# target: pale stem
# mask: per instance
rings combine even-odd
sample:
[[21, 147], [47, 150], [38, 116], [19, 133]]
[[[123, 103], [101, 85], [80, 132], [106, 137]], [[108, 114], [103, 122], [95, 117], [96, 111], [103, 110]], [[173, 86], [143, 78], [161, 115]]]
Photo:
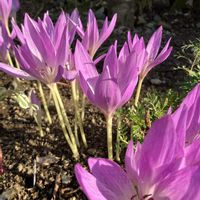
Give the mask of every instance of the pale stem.
[[81, 90], [79, 85], [77, 81], [76, 82], [76, 94], [77, 102], [79, 102]]
[[82, 119], [81, 119], [79, 111], [77, 98], [76, 91], [76, 80], [75, 80], [71, 82], [72, 92], [73, 99], [74, 101], [75, 111], [78, 122], [78, 123], [80, 130], [82, 140], [85, 147], [87, 148], [87, 142], [86, 137], [84, 131]]
[[117, 133], [116, 148], [116, 159], [119, 163], [120, 161], [120, 136], [121, 130], [120, 132], [121, 126], [121, 114], [119, 114], [117, 121]]
[[140, 95], [143, 81], [145, 79], [143, 77], [139, 77], [139, 81], [137, 87], [137, 89], [135, 99], [135, 104], [134, 102], [136, 108], [138, 105]]
[[70, 125], [68, 117], [66, 113], [64, 105], [61, 97], [56, 84], [53, 85], [53, 86], [56, 96], [57, 99], [60, 107], [63, 118], [68, 131], [72, 142], [72, 144], [76, 145], [76, 140], [74, 135], [72, 131], [71, 125]]
[[79, 159], [79, 155], [78, 150], [76, 144], [75, 144], [71, 141], [66, 129], [65, 124], [61, 110], [61, 108], [60, 108], [56, 93], [56, 86], [55, 84], [51, 84], [50, 86], [49, 84], [49, 87], [51, 91], [53, 99], [57, 112], [60, 124], [61, 127], [67, 142], [72, 152], [75, 159], [77, 160]]
[[45, 113], [48, 121], [50, 125], [51, 123], [52, 125], [52, 121], [50, 113], [48, 109], [47, 101], [46, 100], [42, 86], [41, 82], [39, 80], [38, 82], [38, 87], [40, 94], [43, 106], [44, 106]]
[[74, 127], [74, 131], [76, 142], [78, 147], [80, 147], [79, 136], [78, 135], [78, 131], [77, 118], [77, 114], [75, 111], [75, 116]]
[[[7, 54], [9, 64], [13, 67], [15, 67], [14, 63], [13, 63], [9, 50]], [[16, 68], [20, 69], [19, 63], [18, 62], [15, 56], [14, 58], [16, 66]]]
[[10, 55], [10, 52], [8, 50], [7, 56], [8, 62], [10, 66], [14, 67], [14, 65], [12, 59]]
[[85, 110], [86, 98], [85, 94], [83, 93], [81, 101], [81, 118], [83, 122], [84, 120], [85, 114]]
[[112, 122], [113, 116], [106, 116], [107, 133], [107, 141], [108, 157], [109, 159], [113, 160], [113, 152], [112, 137]]
[[20, 69], [19, 63], [18, 62], [16, 58], [17, 57], [14, 57], [16, 66], [16, 68]]
[[[77, 146], [80, 147], [80, 144], [78, 134], [77, 118], [76, 106], [75, 108], [75, 115], [74, 128], [74, 132], [76, 140]], [[74, 90], [72, 89], [74, 89], [72, 85], [73, 85], [72, 82], [76, 81], [75, 80], [71, 82], [72, 98], [72, 99], [75, 105], [75, 99], [77, 99], [77, 97], [76, 92], [74, 95]]]

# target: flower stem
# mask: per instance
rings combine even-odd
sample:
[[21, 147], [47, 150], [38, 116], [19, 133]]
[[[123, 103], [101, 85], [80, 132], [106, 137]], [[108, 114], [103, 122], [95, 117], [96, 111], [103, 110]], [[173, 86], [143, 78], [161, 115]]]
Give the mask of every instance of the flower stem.
[[113, 153], [112, 138], [112, 121], [113, 117], [111, 116], [107, 116], [106, 118], [107, 132], [107, 142], [108, 156], [109, 159], [113, 160]]
[[82, 95], [81, 104], [81, 117], [82, 121], [84, 121], [85, 113], [85, 108], [86, 98], [85, 94]]
[[75, 111], [75, 118], [74, 127], [74, 131], [76, 142], [78, 147], [80, 147], [79, 136], [78, 135], [78, 131], [77, 118], [77, 114]]
[[144, 78], [139, 77], [139, 82], [138, 82], [136, 94], [135, 99], [135, 104], [134, 102], [136, 108], [138, 105], [138, 103], [141, 91], [142, 85]]
[[120, 135], [121, 121], [121, 115], [119, 114], [117, 121], [117, 139], [116, 144], [117, 142], [116, 147], [116, 159], [119, 163], [120, 161]]
[[80, 115], [78, 105], [76, 91], [76, 80], [75, 80], [71, 82], [72, 94], [75, 107], [76, 116], [78, 121], [78, 123], [80, 130], [82, 140], [85, 147], [87, 148], [87, 142], [86, 137], [84, 131], [82, 119]]
[[57, 112], [60, 123], [62, 129], [67, 142], [72, 152], [75, 159], [78, 160], [79, 158], [79, 153], [77, 148], [76, 143], [75, 143], [72, 141], [71, 140], [68, 133], [67, 132], [65, 125], [65, 123], [62, 113], [59, 103], [56, 92], [56, 86], [55, 84], [51, 84], [50, 86], [49, 84], [49, 87], [51, 91], [54, 102]]
[[52, 125], [52, 121], [51, 116], [49, 112], [47, 103], [44, 93], [42, 86], [40, 81], [38, 81], [38, 87], [42, 101], [46, 115], [47, 119], [50, 125], [51, 123]]
[[72, 143], [76, 145], [76, 140], [74, 135], [72, 131], [71, 125], [70, 125], [68, 117], [65, 111], [64, 105], [63, 104], [62, 99], [59, 92], [56, 84], [54, 84], [53, 87], [54, 91], [56, 95], [56, 97], [58, 101], [61, 111], [64, 121], [70, 136]]
[[14, 65], [11, 57], [9, 52], [8, 51], [7, 56], [8, 62], [10, 66], [14, 67]]

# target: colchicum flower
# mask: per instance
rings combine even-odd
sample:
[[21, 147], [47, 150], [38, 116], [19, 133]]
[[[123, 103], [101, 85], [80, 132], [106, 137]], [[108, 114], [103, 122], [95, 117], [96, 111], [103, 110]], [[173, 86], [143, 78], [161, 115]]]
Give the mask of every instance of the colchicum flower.
[[98, 107], [104, 114], [106, 118], [107, 124], [107, 136], [108, 156], [111, 160], [113, 158], [112, 147], [112, 119], [114, 114], [116, 110], [125, 104], [131, 97], [137, 83], [138, 77], [138, 70], [143, 63], [145, 56], [145, 51], [141, 51], [140, 53], [136, 54], [135, 52], [129, 53], [128, 49], [128, 45], [125, 43], [120, 52], [117, 58], [117, 44], [111, 46], [105, 58], [103, 66], [103, 70], [101, 74], [99, 74], [96, 68], [95, 63], [91, 58], [89, 54], [82, 44], [78, 41], [76, 45], [75, 54], [74, 53], [75, 61], [75, 65], [78, 72], [79, 70], [79, 77], [80, 85], [84, 93], [87, 97], [91, 103]]
[[112, 116], [116, 110], [118, 108], [125, 104], [131, 97], [133, 93], [135, 87], [137, 83], [138, 75], [138, 69], [142, 63], [142, 59], [137, 59], [140, 56], [142, 58], [144, 51], [140, 52], [138, 57], [136, 55], [134, 52], [130, 53], [128, 51], [128, 47], [126, 42], [120, 52], [118, 58], [117, 56], [116, 45], [111, 46], [105, 58], [103, 66], [103, 70], [100, 75], [97, 70], [94, 62], [90, 57], [88, 53], [81, 43], [78, 40], [76, 47], [74, 57], [75, 55], [75, 62], [76, 68], [79, 72], [80, 78], [79, 76], [81, 88], [92, 104], [96, 106], [107, 116]]
[[15, 51], [16, 57], [21, 69], [17, 69], [5, 64], [0, 63], [0, 69], [10, 75], [30, 80], [39, 80], [45, 84], [49, 84], [54, 83], [58, 81], [62, 78], [64, 68], [67, 61], [69, 49], [69, 36], [67, 32], [67, 28], [65, 23], [60, 18], [64, 15], [62, 12], [60, 17], [54, 26], [47, 12], [44, 16], [43, 20], [39, 19], [36, 21], [30, 18], [28, 14], [25, 14], [24, 25], [22, 25], [22, 32], [16, 24], [14, 24], [14, 29], [22, 45], [15, 47]]
[[2, 22], [0, 22], [0, 61], [3, 62], [7, 62], [8, 54], [8, 49], [10, 48], [11, 40], [9, 36], [8, 35], [6, 28]]
[[153, 34], [150, 39], [146, 47], [145, 46], [144, 40], [143, 38], [139, 39], [139, 38], [136, 33], [133, 39], [132, 39], [129, 31], [128, 36], [128, 43], [130, 51], [134, 50], [134, 47], [136, 43], [140, 40], [141, 42], [140, 47], [140, 49], [146, 49], [147, 57], [146, 56], [146, 61], [142, 67], [141, 65], [140, 71], [140, 75], [143, 79], [151, 69], [157, 65], [158, 65], [168, 58], [172, 50], [172, 47], [169, 47], [171, 39], [171, 38], [169, 39], [164, 47], [160, 53], [159, 52], [160, 47], [161, 45], [162, 35], [162, 31], [163, 29], [161, 25]]
[[[140, 52], [142, 50], [146, 50], [146, 59], [143, 65], [141, 67], [140, 65], [139, 74], [139, 78], [136, 95], [135, 100], [135, 106], [137, 107], [141, 90], [142, 84], [144, 79], [150, 70], [157, 65], [158, 65], [168, 58], [172, 50], [172, 47], [169, 47], [171, 38], [169, 39], [164, 47], [160, 53], [159, 54], [160, 45], [161, 47], [162, 31], [162, 26], [160, 26], [153, 34], [150, 39], [146, 47], [145, 48], [145, 43], [143, 38], [141, 36], [140, 40], [138, 36], [136, 33], [133, 39], [131, 37], [130, 32], [128, 32], [128, 40], [129, 50], [132, 51]], [[136, 45], [139, 41], [140, 45], [137, 45], [137, 48], [135, 48], [135, 43]]]
[[82, 40], [82, 43], [89, 53], [91, 57], [92, 58], [93, 58], [96, 52], [105, 41], [111, 34], [113, 30], [116, 23], [117, 15], [115, 14], [112, 19], [109, 25], [108, 22], [108, 18], [105, 19], [102, 29], [100, 33], [99, 32], [97, 21], [95, 16], [92, 10], [90, 9], [88, 13], [88, 21], [86, 30], [84, 32], [83, 26], [79, 18], [78, 23], [74, 22], [77, 28], [77, 31]]
[[[129, 144], [125, 156], [125, 171], [119, 165], [112, 161], [100, 158], [91, 158], [88, 160], [89, 168], [91, 173], [87, 172], [79, 163], [75, 167], [75, 173], [78, 181], [83, 191], [90, 200], [139, 200], [144, 199], [151, 200], [155, 199], [160, 200], [168, 199], [173, 200], [196, 200], [200, 199], [200, 137], [194, 137], [194, 132], [199, 135], [200, 128], [199, 124], [200, 120], [200, 84], [198, 84], [188, 95], [178, 109], [172, 114], [169, 113], [162, 118], [154, 122], [152, 126], [149, 130], [142, 144], [138, 143], [134, 149], [132, 140]], [[188, 144], [187, 139], [192, 137], [194, 142]]]
[[[135, 150], [131, 141], [129, 144], [126, 152], [125, 163], [125, 171], [116, 163], [107, 159], [95, 158], [90, 158], [88, 162], [91, 173], [87, 172], [79, 163], [75, 167], [75, 173], [78, 181], [83, 191], [90, 200], [139, 200], [143, 199], [152, 200], [154, 199], [159, 200], [167, 199], [174, 200], [178, 199], [183, 200], [198, 200], [200, 197], [199, 183], [200, 185], [200, 175], [199, 157], [197, 158], [196, 153], [192, 148], [198, 149], [192, 145], [184, 149], [177, 145], [177, 143], [180, 139], [176, 133], [173, 121], [170, 115], [168, 115], [159, 120], [156, 121], [148, 132], [143, 144], [138, 143]], [[197, 159], [191, 159], [195, 157]]]

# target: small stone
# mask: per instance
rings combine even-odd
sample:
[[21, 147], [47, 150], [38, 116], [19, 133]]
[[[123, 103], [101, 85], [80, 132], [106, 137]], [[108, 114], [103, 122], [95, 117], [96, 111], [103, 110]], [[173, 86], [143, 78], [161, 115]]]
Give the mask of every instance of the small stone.
[[16, 164], [12, 164], [8, 166], [8, 169], [11, 170], [14, 166]]
[[48, 133], [50, 133], [50, 128], [48, 126], [46, 129], [47, 134]]
[[20, 146], [16, 145], [15, 144], [15, 149], [16, 151], [20, 150]]
[[18, 170], [19, 172], [23, 171], [24, 167], [24, 165], [20, 163], [17, 168], [18, 168]]
[[96, 121], [93, 117], [92, 119], [92, 123], [95, 124], [96, 124]]
[[37, 146], [36, 142], [34, 140], [30, 139], [28, 142], [29, 144], [33, 146]]
[[27, 173], [28, 175], [32, 175], [33, 173], [33, 167], [28, 166], [30, 167], [27, 168]]

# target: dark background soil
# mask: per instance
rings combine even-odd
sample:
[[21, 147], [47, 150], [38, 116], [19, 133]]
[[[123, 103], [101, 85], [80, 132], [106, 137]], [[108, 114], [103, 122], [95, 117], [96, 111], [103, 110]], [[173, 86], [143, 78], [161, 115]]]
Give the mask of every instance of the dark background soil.
[[[20, 109], [15, 102], [8, 98], [7, 100], [0, 102], [0, 145], [3, 151], [4, 167], [4, 173], [0, 178], [0, 199], [18, 199], [23, 200], [36, 199], [40, 200], [51, 199], [60, 199], [79, 200], [86, 199], [80, 190], [74, 176], [73, 169], [76, 162], [71, 158], [71, 154], [68, 148], [61, 130], [58, 124], [58, 120], [52, 102], [50, 102], [50, 110], [54, 123], [50, 128], [44, 120], [43, 127], [47, 136], [40, 138], [34, 120], [29, 116], [27, 112]], [[200, 36], [200, 20], [197, 16], [192, 14], [187, 10], [176, 13], [168, 13], [168, 9], [166, 8], [161, 11], [157, 10], [143, 14], [143, 22], [138, 20], [135, 24], [135, 27], [119, 23], [110, 39], [102, 48], [100, 52], [105, 50], [110, 43], [117, 39], [119, 40], [119, 45], [122, 45], [126, 38], [126, 31], [131, 29], [132, 33], [136, 32], [148, 39], [154, 30], [161, 24], [164, 26], [164, 33], [163, 40], [166, 41], [168, 37], [172, 37], [172, 45], [174, 48], [173, 52], [169, 59], [161, 65], [157, 67], [150, 73], [146, 79], [144, 87], [154, 87], [157, 89], [165, 90], [171, 88], [178, 90], [185, 76], [184, 72], [177, 70], [173, 70], [178, 66], [183, 65], [185, 61], [176, 59], [176, 55], [180, 52], [182, 45], [187, 44], [190, 40], [194, 40]], [[95, 108], [87, 104], [84, 126], [88, 141], [89, 147], [88, 149], [81, 148], [81, 163], [85, 164], [88, 157], [93, 156], [106, 157], [106, 130], [103, 115]], [[72, 9], [74, 3], [68, 4], [64, 1], [46, 1], [22, 1], [21, 9], [18, 18], [20, 22], [23, 17], [23, 13], [28, 11], [32, 17], [41, 16], [47, 9], [51, 15], [55, 20], [62, 8], [67, 11]], [[71, 118], [71, 122], [73, 122], [73, 104], [70, 98], [70, 87], [66, 86], [60, 86], [65, 102], [68, 114]], [[104, 7], [104, 4], [96, 6], [96, 4], [92, 4], [97, 14], [100, 18], [104, 18], [105, 13], [111, 16], [111, 11]], [[9, 87], [13, 79], [0, 72], [1, 77], [0, 86], [4, 86]], [[36, 185], [33, 185], [34, 164], [37, 161]], [[151, 79], [158, 79], [164, 82], [160, 85], [152, 85]], [[88, 4], [79, 11], [85, 16]], [[26, 83], [24, 87], [29, 87], [31, 83]], [[45, 91], [47, 95], [48, 90]]]

